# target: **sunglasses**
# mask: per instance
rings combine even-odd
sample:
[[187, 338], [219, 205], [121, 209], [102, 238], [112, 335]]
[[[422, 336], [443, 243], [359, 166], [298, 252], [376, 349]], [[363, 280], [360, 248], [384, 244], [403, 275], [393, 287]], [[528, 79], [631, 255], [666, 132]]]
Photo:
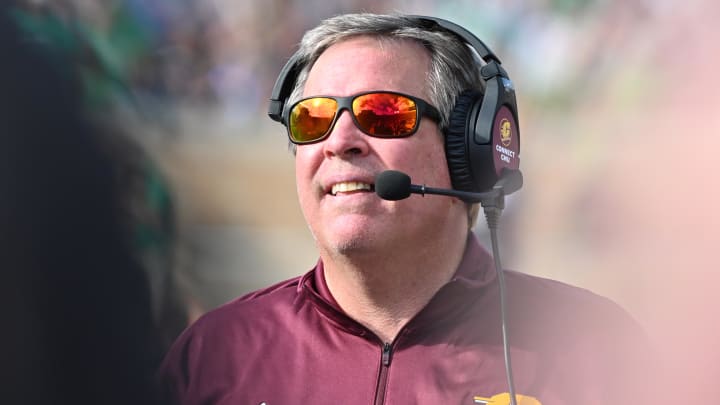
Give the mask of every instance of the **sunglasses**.
[[306, 144], [318, 142], [327, 138], [332, 131], [334, 125], [343, 109], [350, 111], [352, 119], [358, 129], [370, 136], [380, 138], [398, 138], [407, 137], [415, 133], [419, 126], [421, 116], [426, 116], [436, 122], [440, 121], [440, 115], [438, 110], [430, 104], [419, 98], [400, 93], [383, 91], [370, 91], [346, 97], [318, 96], [302, 99], [292, 105], [286, 118], [287, 127], [290, 140], [295, 144]]

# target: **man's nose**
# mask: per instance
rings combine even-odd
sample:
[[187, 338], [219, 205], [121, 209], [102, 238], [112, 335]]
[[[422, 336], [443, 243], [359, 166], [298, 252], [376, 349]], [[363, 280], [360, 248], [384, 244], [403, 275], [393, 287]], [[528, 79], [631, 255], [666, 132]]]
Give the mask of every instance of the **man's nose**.
[[367, 154], [369, 147], [367, 142], [368, 136], [361, 131], [355, 124], [352, 118], [351, 113], [347, 110], [341, 110], [328, 138], [324, 142], [324, 150], [327, 157], [335, 156], [342, 157], [347, 157], [353, 155], [362, 155]]

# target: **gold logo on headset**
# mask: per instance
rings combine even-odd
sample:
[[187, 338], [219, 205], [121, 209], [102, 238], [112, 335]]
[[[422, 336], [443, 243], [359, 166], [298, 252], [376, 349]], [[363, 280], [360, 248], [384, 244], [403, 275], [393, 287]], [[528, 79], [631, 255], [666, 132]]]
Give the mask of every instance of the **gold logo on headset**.
[[507, 147], [510, 145], [512, 137], [512, 125], [507, 118], [503, 118], [499, 124], [499, 129], [501, 137], [501, 142], [503, 146]]

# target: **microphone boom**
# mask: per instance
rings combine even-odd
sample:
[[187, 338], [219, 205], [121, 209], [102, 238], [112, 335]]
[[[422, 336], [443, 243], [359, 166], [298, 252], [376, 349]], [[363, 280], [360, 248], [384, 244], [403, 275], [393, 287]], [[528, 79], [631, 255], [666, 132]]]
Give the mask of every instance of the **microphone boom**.
[[455, 197], [469, 203], [482, 203], [482, 205], [495, 203], [495, 200], [518, 190], [522, 185], [523, 180], [520, 170], [504, 170], [498, 181], [494, 187], [488, 191], [484, 192], [472, 192], [449, 189], [429, 187], [422, 185], [411, 184], [411, 178], [403, 172], [391, 170], [381, 172], [376, 178], [375, 183], [375, 191], [377, 195], [386, 200], [396, 201], [407, 198], [412, 194], [418, 194], [423, 195], [428, 194]]

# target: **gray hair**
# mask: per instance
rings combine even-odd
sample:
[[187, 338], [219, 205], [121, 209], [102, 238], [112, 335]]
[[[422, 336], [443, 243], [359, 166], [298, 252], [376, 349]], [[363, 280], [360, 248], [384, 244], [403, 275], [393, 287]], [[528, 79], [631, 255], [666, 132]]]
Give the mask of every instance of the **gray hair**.
[[428, 82], [430, 102], [440, 111], [441, 119], [439, 127], [442, 132], [447, 130], [451, 113], [458, 95], [465, 90], [484, 90], [484, 83], [480, 76], [479, 65], [484, 63], [474, 54], [470, 47], [463, 43], [457, 36], [442, 28], [438, 27], [431, 30], [418, 18], [406, 15], [396, 14], [381, 15], [365, 13], [340, 15], [322, 21], [318, 26], [306, 32], [302, 39], [297, 53], [298, 61], [303, 67], [298, 75], [294, 88], [289, 98], [289, 103], [299, 100], [310, 70], [320, 55], [332, 45], [357, 36], [373, 36], [383, 40], [413, 40], [422, 44], [430, 53], [430, 65]]

